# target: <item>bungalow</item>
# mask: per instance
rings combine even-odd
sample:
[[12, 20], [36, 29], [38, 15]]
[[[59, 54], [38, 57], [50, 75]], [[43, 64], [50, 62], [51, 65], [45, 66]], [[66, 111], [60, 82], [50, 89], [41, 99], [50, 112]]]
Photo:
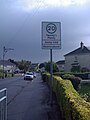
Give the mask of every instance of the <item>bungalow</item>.
[[10, 73], [15, 72], [16, 68], [17, 69], [16, 65], [8, 60], [3, 60], [5, 61], [1, 60], [0, 61], [0, 70], [3, 70], [3, 62], [4, 64], [4, 71], [8, 72], [12, 72]]

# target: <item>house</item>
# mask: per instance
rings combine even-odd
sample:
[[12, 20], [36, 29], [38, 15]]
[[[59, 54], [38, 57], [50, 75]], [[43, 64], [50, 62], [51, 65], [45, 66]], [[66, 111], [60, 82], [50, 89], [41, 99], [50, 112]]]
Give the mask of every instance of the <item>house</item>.
[[5, 61], [1, 60], [0, 61], [0, 70], [3, 70], [3, 62], [4, 64], [4, 71], [9, 72], [11, 72], [12, 73], [13, 71], [14, 73], [17, 68], [17, 66], [13, 63], [8, 60], [3, 60]]
[[61, 71], [64, 71], [65, 67], [65, 60], [59, 60], [61, 61], [57, 61], [56, 63], [59, 67]]
[[81, 42], [80, 45], [80, 47], [71, 52], [68, 53], [64, 55], [65, 59], [65, 71], [67, 71], [68, 72], [76, 69], [77, 70], [82, 70], [83, 69], [90, 70], [90, 48], [83, 45], [85, 44]]

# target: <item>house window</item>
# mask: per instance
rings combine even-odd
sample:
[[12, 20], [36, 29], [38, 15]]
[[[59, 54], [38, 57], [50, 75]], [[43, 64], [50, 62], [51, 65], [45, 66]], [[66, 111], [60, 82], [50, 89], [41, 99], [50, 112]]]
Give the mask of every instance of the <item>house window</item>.
[[75, 56], [75, 58], [73, 59], [75, 59], [71, 65], [72, 67], [71, 68], [71, 72], [80, 72], [80, 67], [77, 56]]
[[75, 57], [75, 61], [73, 62], [78, 62], [78, 59], [76, 55]]

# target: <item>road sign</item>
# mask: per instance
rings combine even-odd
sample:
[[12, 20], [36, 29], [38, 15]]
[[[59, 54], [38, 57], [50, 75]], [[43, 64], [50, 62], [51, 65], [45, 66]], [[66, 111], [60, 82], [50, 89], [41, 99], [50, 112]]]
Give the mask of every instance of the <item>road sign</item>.
[[61, 23], [59, 22], [42, 22], [42, 48], [45, 49], [60, 49], [61, 47]]

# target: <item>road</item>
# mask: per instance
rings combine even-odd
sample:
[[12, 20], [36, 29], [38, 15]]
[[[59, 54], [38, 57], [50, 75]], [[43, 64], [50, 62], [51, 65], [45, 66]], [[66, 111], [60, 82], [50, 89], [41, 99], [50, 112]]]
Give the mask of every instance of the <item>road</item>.
[[7, 88], [8, 97], [7, 101], [8, 115], [8, 120], [62, 120], [60, 114], [59, 108], [54, 98], [54, 101], [53, 99], [54, 104], [53, 107], [49, 105], [50, 100], [49, 94], [50, 92], [48, 86], [42, 81], [41, 76], [38, 72], [37, 75], [37, 77], [33, 79], [35, 80], [29, 81], [25, 81], [21, 75], [21, 77], [7, 78], [3, 80], [0, 80], [0, 89], [5, 88]]

